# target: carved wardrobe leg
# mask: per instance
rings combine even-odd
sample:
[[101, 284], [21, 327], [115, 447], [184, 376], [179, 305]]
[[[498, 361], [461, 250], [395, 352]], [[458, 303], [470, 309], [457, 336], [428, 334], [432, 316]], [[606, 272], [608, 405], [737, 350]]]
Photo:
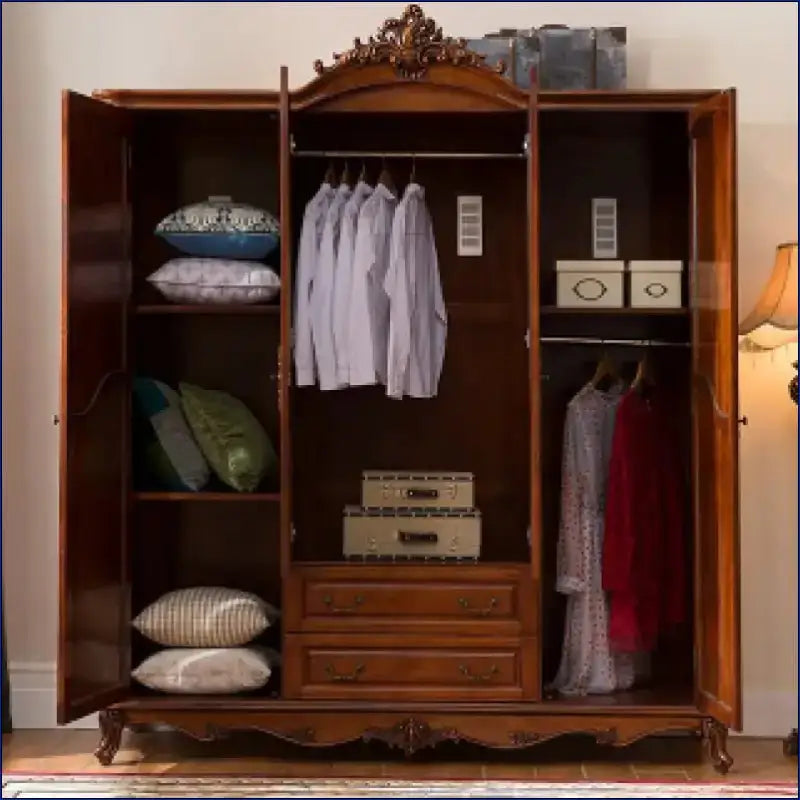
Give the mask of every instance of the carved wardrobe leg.
[[727, 750], [727, 743], [728, 731], [726, 727], [714, 719], [706, 719], [703, 723], [703, 735], [707, 745], [712, 763], [716, 771], [723, 775], [728, 772], [734, 761]]
[[794, 728], [791, 732], [783, 741], [783, 751], [785, 756], [789, 757], [794, 756], [798, 756], [798, 729]]
[[122, 732], [125, 725], [124, 713], [117, 709], [105, 709], [99, 712], [99, 724], [101, 735], [100, 742], [94, 754], [102, 766], [110, 765], [119, 749], [120, 745]]

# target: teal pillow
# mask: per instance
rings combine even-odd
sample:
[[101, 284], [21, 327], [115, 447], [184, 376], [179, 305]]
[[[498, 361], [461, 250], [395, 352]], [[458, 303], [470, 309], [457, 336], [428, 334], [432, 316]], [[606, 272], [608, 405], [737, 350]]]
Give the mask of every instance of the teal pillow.
[[136, 446], [143, 459], [148, 478], [155, 479], [161, 489], [175, 491], [198, 491], [208, 483], [211, 473], [207, 462], [192, 435], [181, 407], [181, 399], [178, 393], [162, 382], [150, 378], [140, 377], [133, 380], [134, 412], [138, 418], [135, 422]]
[[227, 485], [239, 491], [253, 492], [264, 478], [275, 474], [277, 467], [277, 456], [268, 436], [259, 422], [242, 402], [226, 392], [206, 389], [187, 383], [180, 383], [179, 387], [182, 399], [184, 412], [200, 448], [217, 476]]

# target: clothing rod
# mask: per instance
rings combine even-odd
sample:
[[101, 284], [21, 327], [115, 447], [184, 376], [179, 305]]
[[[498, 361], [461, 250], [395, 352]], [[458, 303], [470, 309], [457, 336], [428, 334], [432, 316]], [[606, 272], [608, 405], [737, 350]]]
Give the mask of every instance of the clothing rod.
[[390, 159], [395, 158], [418, 159], [452, 159], [475, 160], [510, 159], [523, 159], [527, 156], [523, 153], [506, 153], [478, 152], [472, 153], [460, 152], [430, 152], [423, 151], [419, 152], [375, 151], [328, 151], [306, 150], [292, 150], [292, 156], [300, 157], [334, 158], [349, 159], [369, 158]]
[[539, 338], [541, 343], [554, 344], [575, 344], [598, 345], [613, 345], [643, 347], [656, 347], [660, 346], [665, 347], [688, 347], [691, 345], [686, 342], [677, 342], [657, 340], [639, 339], [613, 339], [572, 337], [547, 336]]

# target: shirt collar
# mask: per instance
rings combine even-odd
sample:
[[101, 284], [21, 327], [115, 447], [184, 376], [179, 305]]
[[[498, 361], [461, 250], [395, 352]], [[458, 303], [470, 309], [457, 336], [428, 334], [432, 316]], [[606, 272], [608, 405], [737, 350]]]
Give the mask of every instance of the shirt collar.
[[419, 184], [415, 182], [410, 182], [407, 186], [405, 190], [404, 197], [409, 197], [415, 195], [419, 196], [422, 199], [424, 199], [425, 191], [423, 187]]
[[374, 194], [384, 199], [394, 201], [398, 200], [396, 194], [383, 184], [379, 182], [376, 186], [374, 190]]

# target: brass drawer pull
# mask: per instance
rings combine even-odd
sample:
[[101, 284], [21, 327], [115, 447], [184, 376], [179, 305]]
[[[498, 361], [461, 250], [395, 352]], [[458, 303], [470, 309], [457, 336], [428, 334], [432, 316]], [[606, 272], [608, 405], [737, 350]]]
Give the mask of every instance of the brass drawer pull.
[[333, 605], [333, 599], [331, 595], [326, 594], [323, 598], [323, 602], [327, 609], [329, 611], [333, 613], [352, 613], [358, 610], [360, 606], [364, 603], [364, 597], [361, 595], [355, 595], [353, 605], [349, 606], [337, 606]]
[[360, 675], [365, 671], [365, 664], [357, 664], [352, 673], [346, 674], [338, 673], [333, 665], [329, 664], [325, 666], [325, 671], [330, 681], [335, 682], [354, 682], [358, 680]]
[[488, 606], [484, 608], [475, 608], [470, 605], [469, 599], [465, 597], [461, 597], [458, 599], [458, 603], [461, 608], [474, 614], [480, 616], [489, 616], [497, 606], [498, 602], [497, 598], [493, 596], [490, 599]]
[[461, 664], [459, 666], [459, 670], [466, 679], [472, 682], [486, 682], [490, 681], [499, 673], [499, 669], [497, 665], [492, 665], [488, 672], [481, 674], [473, 674], [467, 665]]

